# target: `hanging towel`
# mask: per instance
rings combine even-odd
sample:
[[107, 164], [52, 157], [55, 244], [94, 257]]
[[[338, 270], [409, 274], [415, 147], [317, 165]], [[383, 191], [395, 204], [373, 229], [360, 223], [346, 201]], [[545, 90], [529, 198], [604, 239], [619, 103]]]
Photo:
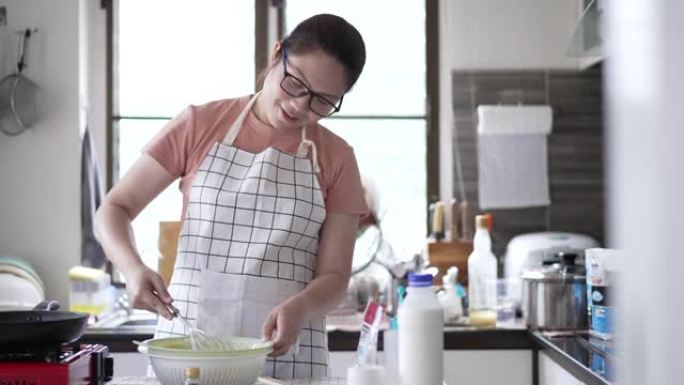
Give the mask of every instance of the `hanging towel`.
[[86, 127], [83, 135], [82, 142], [81, 183], [81, 211], [82, 233], [82, 248], [81, 263], [85, 266], [96, 268], [103, 268], [106, 263], [106, 256], [101, 246], [95, 237], [94, 230], [94, 220], [95, 214], [103, 199], [103, 195], [99, 177], [97, 162], [90, 134], [88, 127]]
[[547, 135], [551, 132], [552, 112], [550, 106], [478, 106], [478, 144], [479, 206], [483, 209], [514, 208], [545, 206], [550, 204], [548, 174]]

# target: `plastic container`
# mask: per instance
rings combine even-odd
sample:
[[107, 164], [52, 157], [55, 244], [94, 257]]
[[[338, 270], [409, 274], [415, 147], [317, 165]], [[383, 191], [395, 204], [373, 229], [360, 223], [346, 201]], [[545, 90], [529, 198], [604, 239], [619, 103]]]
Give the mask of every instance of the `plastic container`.
[[408, 274], [409, 285], [406, 296], [398, 310], [398, 356], [400, 384], [405, 385], [443, 385], [443, 312], [432, 287], [432, 276], [428, 274]]
[[447, 272], [443, 277], [443, 288], [445, 289], [438, 294], [438, 299], [444, 311], [444, 320], [445, 324], [456, 324], [463, 315], [462, 299], [458, 294], [457, 286], [458, 268], [456, 267], [450, 267]]
[[585, 260], [586, 266], [587, 296], [587, 302], [590, 331], [590, 335], [606, 340], [614, 339], [614, 316], [615, 310], [611, 290], [617, 275], [617, 261], [619, 257], [619, 251], [610, 249], [592, 248], [585, 251], [586, 256]]
[[398, 384], [399, 382], [398, 350], [398, 329], [393, 329], [391, 328], [383, 332], [383, 352], [386, 382], [389, 384]]
[[497, 326], [510, 326], [515, 324], [516, 318], [517, 303], [522, 294], [522, 284], [521, 279], [515, 278], [502, 278], [497, 280]]
[[[399, 384], [398, 349], [399, 351], [398, 340], [398, 325], [397, 314], [390, 318], [389, 328], [383, 332], [383, 346], [385, 370], [385, 379], [387, 384]], [[396, 288], [397, 296], [397, 310], [403, 301], [406, 289], [403, 286], [399, 286]]]
[[69, 311], [87, 313], [97, 316], [102, 314], [110, 310], [110, 276], [105, 272], [101, 270], [82, 266], [77, 266], [69, 269]]
[[488, 228], [489, 222], [486, 216], [482, 215], [478, 215], [475, 222], [476, 226], [476, 230], [473, 243], [473, 250], [468, 259], [469, 311], [470, 324], [474, 326], [483, 327], [495, 327], [497, 318], [496, 305], [497, 260], [491, 250], [491, 240]]

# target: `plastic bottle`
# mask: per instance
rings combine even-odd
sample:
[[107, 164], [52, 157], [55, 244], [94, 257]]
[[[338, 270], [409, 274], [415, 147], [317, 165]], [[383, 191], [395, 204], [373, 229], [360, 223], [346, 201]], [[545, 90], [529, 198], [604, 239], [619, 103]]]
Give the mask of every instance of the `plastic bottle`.
[[405, 385], [443, 385], [443, 312], [432, 287], [432, 276], [428, 274], [409, 274], [408, 280], [409, 284], [406, 297], [398, 310], [399, 370], [400, 384]]
[[[383, 332], [383, 346], [385, 370], [386, 384], [399, 384], [398, 351], [398, 321], [396, 313], [395, 315], [391, 317], [388, 329]], [[398, 286], [396, 290], [397, 300], [398, 307], [403, 301], [405, 293], [405, 288], [402, 286]]]
[[444, 291], [440, 292], [438, 296], [438, 299], [444, 311], [444, 323], [456, 323], [463, 315], [462, 301], [457, 292], [457, 288], [458, 268], [454, 266], [449, 268], [446, 274], [442, 277]]
[[474, 326], [488, 327], [492, 327], [496, 326], [496, 294], [497, 260], [491, 250], [491, 240], [488, 228], [489, 224], [488, 218], [483, 215], [478, 215], [475, 220], [476, 230], [473, 243], [473, 250], [468, 259], [469, 311], [470, 324]]
[[199, 368], [194, 367], [190, 367], [185, 369], [185, 378], [184, 385], [199, 385], [200, 383], [200, 373]]

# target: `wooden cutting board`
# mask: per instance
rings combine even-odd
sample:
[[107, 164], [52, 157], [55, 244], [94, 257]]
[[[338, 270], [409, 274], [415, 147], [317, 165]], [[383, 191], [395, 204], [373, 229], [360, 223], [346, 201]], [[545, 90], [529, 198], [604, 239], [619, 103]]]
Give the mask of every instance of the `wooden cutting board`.
[[160, 253], [158, 264], [158, 271], [167, 286], [169, 285], [177, 254], [179, 236], [181, 228], [181, 221], [163, 221], [159, 223], [159, 235], [158, 246]]

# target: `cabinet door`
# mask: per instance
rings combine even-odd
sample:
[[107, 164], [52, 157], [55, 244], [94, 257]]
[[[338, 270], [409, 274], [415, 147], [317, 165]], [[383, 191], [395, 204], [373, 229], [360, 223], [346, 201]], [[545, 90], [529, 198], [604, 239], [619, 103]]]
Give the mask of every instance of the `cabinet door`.
[[448, 385], [467, 384], [490, 385], [532, 385], [532, 350], [446, 350], [444, 355], [445, 381]]
[[142, 377], [146, 376], [147, 368], [149, 361], [144, 354], [131, 352], [133, 353], [110, 353], [110, 355], [113, 359], [114, 367], [114, 372], [113, 370], [114, 377]]
[[584, 385], [584, 383], [576, 379], [574, 376], [559, 365], [543, 352], [539, 352], [538, 358], [539, 368], [539, 385]]
[[356, 352], [344, 351], [338, 351], [332, 352], [332, 350], [329, 354], [329, 369], [331, 377], [337, 377], [346, 378], [347, 370], [350, 367], [355, 365], [356, 359]]

